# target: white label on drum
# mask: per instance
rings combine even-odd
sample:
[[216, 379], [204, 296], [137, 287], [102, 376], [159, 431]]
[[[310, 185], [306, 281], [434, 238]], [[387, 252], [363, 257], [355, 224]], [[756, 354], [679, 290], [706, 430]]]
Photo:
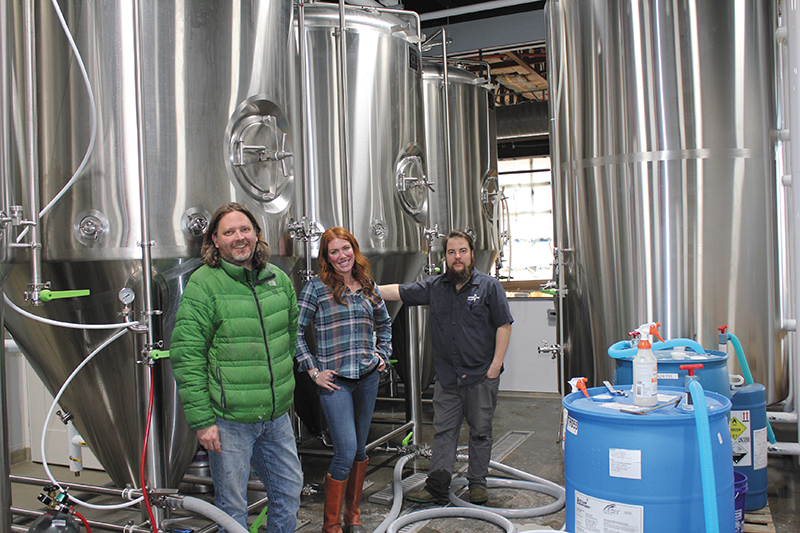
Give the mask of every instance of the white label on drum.
[[641, 479], [641, 450], [633, 450], [617, 449], [611, 448], [609, 451], [609, 473], [610, 477], [633, 479]]
[[753, 458], [754, 462], [753, 466], [754, 470], [766, 468], [768, 464], [767, 429], [766, 427], [753, 431]]
[[678, 380], [680, 376], [676, 373], [658, 373], [656, 377], [660, 380]]
[[577, 436], [578, 434], [578, 421], [572, 417], [570, 416], [567, 421], [567, 430], [571, 433]]
[[583, 494], [575, 490], [575, 533], [643, 533], [643, 506], [630, 505], [596, 498]]

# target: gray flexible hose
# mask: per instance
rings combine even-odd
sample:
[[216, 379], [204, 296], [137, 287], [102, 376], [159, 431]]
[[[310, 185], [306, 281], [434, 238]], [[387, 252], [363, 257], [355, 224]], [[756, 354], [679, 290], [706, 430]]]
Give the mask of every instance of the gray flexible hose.
[[[556, 501], [541, 507], [526, 509], [499, 509], [493, 508], [494, 512], [508, 518], [524, 518], [547, 515], [557, 512], [565, 505], [566, 495], [565, 489], [559, 485], [548, 480], [495, 461], [490, 461], [490, 467], [500, 472], [507, 474], [530, 484], [520, 485], [514, 480], [506, 480], [498, 478], [489, 478], [493, 484], [489, 486], [499, 486], [503, 485], [513, 488], [520, 488], [543, 493], [555, 497]], [[450, 501], [456, 505], [464, 507], [476, 507], [475, 505], [460, 499], [453, 492], [466, 484], [466, 480], [462, 478], [456, 478], [451, 482]]]
[[410, 523], [428, 519], [452, 517], [455, 516], [466, 518], [474, 518], [490, 522], [502, 528], [508, 533], [516, 533], [516, 528], [514, 524], [507, 519], [497, 514], [485, 509], [475, 508], [433, 508], [410, 513], [399, 518], [390, 524], [387, 533], [395, 533]]
[[[524, 480], [513, 480], [498, 478], [487, 478], [487, 486], [491, 488], [501, 487], [528, 490], [549, 495], [557, 499], [556, 501], [540, 507], [524, 509], [502, 508], [491, 508], [492, 512], [507, 518], [525, 518], [543, 516], [557, 512], [565, 505], [565, 492], [563, 488], [554, 484], [550, 485], [551, 482], [543, 483]], [[466, 501], [455, 495], [457, 491], [468, 484], [467, 480], [462, 477], [454, 479], [451, 483], [449, 498], [454, 505], [466, 508], [485, 508]]]
[[416, 452], [401, 457], [398, 461], [393, 472], [393, 504], [390, 512], [374, 531], [373, 533], [384, 533], [387, 529], [398, 517], [402, 508], [403, 498], [402, 475], [402, 471], [406, 463], [411, 459], [417, 456]]
[[249, 533], [246, 529], [237, 522], [229, 515], [215, 506], [200, 499], [188, 496], [181, 496], [179, 497], [168, 497], [168, 503], [173, 507], [195, 512], [215, 522], [226, 529], [229, 533]]
[[[491, 468], [518, 478], [516, 481], [497, 478], [488, 478], [492, 486], [504, 486], [527, 489], [547, 494], [557, 498], [555, 502], [541, 507], [528, 509], [489, 509], [473, 505], [455, 497], [453, 484], [466, 483], [465, 478], [457, 478], [451, 483], [450, 500], [460, 507], [438, 508], [414, 512], [399, 518], [403, 500], [402, 473], [405, 464], [411, 459], [416, 457], [418, 452], [405, 455], [398, 460], [393, 473], [393, 504], [390, 512], [373, 533], [393, 533], [410, 523], [430, 518], [465, 517], [478, 519], [494, 523], [503, 528], [512, 527], [506, 532], [515, 533], [515, 526], [505, 517], [522, 518], [551, 514], [559, 510], [564, 506], [566, 496], [565, 489], [559, 485], [550, 481], [495, 461], [490, 461]], [[524, 533], [539, 533], [532, 529]]]

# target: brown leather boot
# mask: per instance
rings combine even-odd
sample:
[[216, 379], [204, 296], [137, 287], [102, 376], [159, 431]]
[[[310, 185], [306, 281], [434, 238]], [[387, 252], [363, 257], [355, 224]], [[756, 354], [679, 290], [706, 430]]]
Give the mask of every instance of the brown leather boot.
[[364, 531], [360, 518], [360, 502], [362, 493], [366, 470], [369, 460], [367, 459], [360, 462], [354, 462], [350, 472], [346, 489], [345, 499], [344, 524], [343, 533], [363, 533]]
[[332, 478], [326, 473], [325, 478], [324, 509], [322, 533], [342, 533], [341, 522], [341, 513], [347, 481], [337, 481]]

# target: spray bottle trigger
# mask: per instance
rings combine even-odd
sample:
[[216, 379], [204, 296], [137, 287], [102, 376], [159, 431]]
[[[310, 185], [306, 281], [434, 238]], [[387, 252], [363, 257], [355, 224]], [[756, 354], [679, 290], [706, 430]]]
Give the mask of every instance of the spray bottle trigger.
[[660, 327], [661, 323], [655, 322], [650, 324], [649, 334], [651, 335], [655, 335], [661, 342], [665, 342], [663, 338], [661, 336], [657, 328]]
[[578, 391], [578, 390], [582, 391], [584, 395], [588, 398], [590, 397], [587, 390], [586, 385], [588, 379], [584, 377], [575, 377], [571, 379], [567, 382], [571, 385], [573, 393]]
[[651, 322], [649, 323], [645, 323], [636, 328], [635, 333], [633, 332], [628, 335], [634, 335], [634, 340], [637, 339], [636, 335], [638, 334], [638, 338], [640, 341], [649, 341], [649, 335], [655, 335], [661, 342], [665, 342], [658, 331], [658, 327], [662, 324], [658, 322]]

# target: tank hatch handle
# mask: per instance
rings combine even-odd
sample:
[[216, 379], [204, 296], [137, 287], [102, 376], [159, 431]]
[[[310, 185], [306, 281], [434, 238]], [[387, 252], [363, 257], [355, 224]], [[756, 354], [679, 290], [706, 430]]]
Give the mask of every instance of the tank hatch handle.
[[401, 166], [397, 173], [397, 180], [396, 187], [399, 192], [404, 192], [410, 189], [427, 187], [431, 192], [435, 192], [434, 187], [435, 183], [429, 180], [426, 175], [422, 174], [421, 176], [409, 175], [408, 169], [413, 168], [422, 169], [422, 159], [417, 156], [408, 156], [405, 160], [405, 164]]
[[[286, 144], [287, 134], [283, 132], [277, 127], [276, 118], [271, 115], [262, 115], [260, 119], [252, 122], [238, 132], [238, 136], [234, 140], [234, 166], [243, 166], [246, 164], [244, 156], [245, 152], [254, 152], [258, 154], [259, 161], [264, 162], [273, 161], [280, 162], [281, 164], [284, 177], [289, 177], [289, 171], [287, 167], [285, 159], [293, 156], [293, 153], [286, 151]], [[264, 126], [275, 133], [276, 148], [279, 144], [280, 148], [271, 153], [266, 146], [260, 145], [247, 145], [244, 139], [246, 133], [252, 128]]]

